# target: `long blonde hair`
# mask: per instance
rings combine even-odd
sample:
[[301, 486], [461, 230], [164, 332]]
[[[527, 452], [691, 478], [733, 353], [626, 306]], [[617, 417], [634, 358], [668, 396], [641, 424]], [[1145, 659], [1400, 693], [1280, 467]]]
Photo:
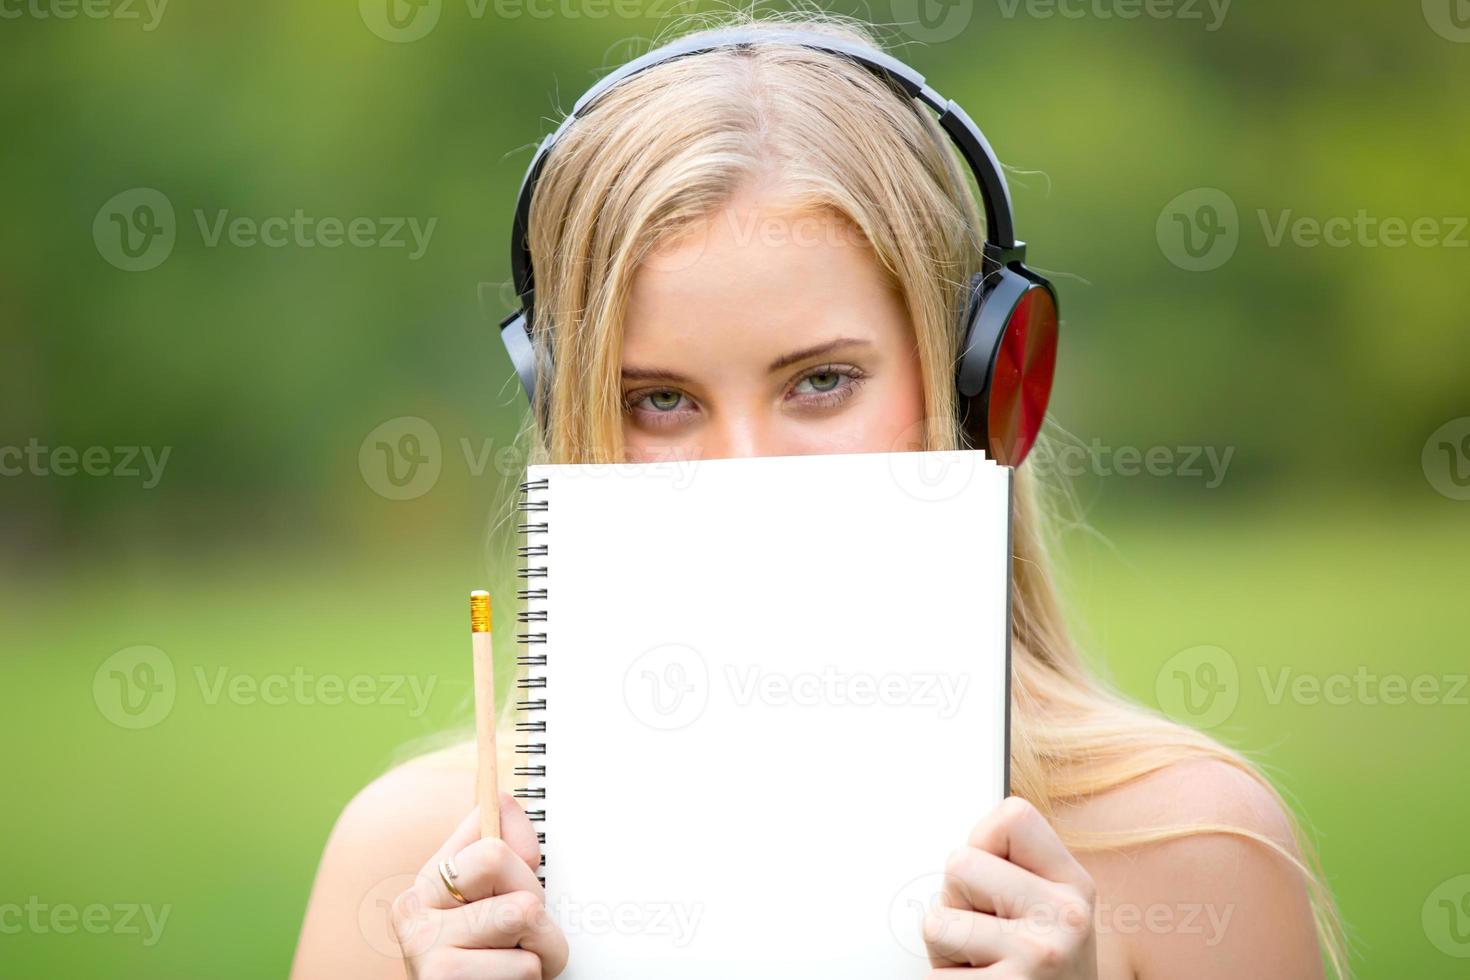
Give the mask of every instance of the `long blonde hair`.
[[[770, 43], [669, 61], [619, 84], [563, 134], [539, 178], [529, 217], [529, 240], [536, 267], [535, 335], [544, 378], [551, 377], [544, 337], [555, 336], [555, 398], [543, 406], [547, 385], [538, 390], [536, 409], [549, 411], [546, 431], [529, 430], [533, 458], [561, 462], [613, 462], [622, 459], [621, 323], [633, 276], [650, 252], [716, 211], [750, 181], [773, 177], [797, 207], [835, 211], [859, 229], [903, 295], [914, 327], [924, 381], [927, 448], [946, 449], [966, 445], [958, 426], [953, 381], [964, 283], [980, 265], [983, 222], [964, 170], [933, 117], [872, 73], [846, 59], [788, 43]], [[1018, 469], [1014, 510], [1012, 789], [1050, 817], [1064, 801], [1084, 799], [1183, 761], [1217, 760], [1257, 780], [1290, 812], [1265, 777], [1239, 753], [1109, 691], [1087, 667], [1068, 636], [1051, 570], [1043, 504], [1031, 467]], [[1197, 834], [1231, 834], [1259, 842], [1298, 867], [1308, 883], [1324, 954], [1337, 975], [1347, 975], [1341, 928], [1308, 841], [1292, 821], [1302, 860], [1272, 838], [1246, 828], [1209, 824], [1147, 829], [1124, 835], [1063, 838], [1075, 849], [1133, 846]], [[798, 26], [878, 46], [869, 30], [845, 18], [803, 11], [757, 18], [742, 12], [701, 28]]]

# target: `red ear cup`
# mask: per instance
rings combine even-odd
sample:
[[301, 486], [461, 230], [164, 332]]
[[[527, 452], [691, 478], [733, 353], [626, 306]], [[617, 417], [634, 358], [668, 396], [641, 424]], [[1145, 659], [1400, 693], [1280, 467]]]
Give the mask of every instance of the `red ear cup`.
[[1002, 465], [1020, 466], [1034, 444], [1043, 422], [1053, 382], [1058, 339], [1059, 321], [1055, 295], [1046, 280], [1017, 263], [972, 276], [966, 315], [966, 344], [959, 362], [956, 381], [961, 403], [961, 421], [975, 444]]
[[991, 457], [1004, 465], [1019, 466], [1034, 445], [1043, 422], [1053, 383], [1058, 339], [1058, 312], [1054, 296], [1046, 286], [1032, 284], [1022, 295], [1009, 314], [992, 364], [986, 399], [986, 429]]

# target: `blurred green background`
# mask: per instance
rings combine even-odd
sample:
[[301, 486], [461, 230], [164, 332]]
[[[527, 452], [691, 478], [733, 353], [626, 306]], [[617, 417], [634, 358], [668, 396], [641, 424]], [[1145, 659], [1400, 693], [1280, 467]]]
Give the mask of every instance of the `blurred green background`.
[[[467, 721], [464, 592], [513, 587], [494, 525], [518, 476], [519, 397], [493, 327], [506, 310], [508, 212], [533, 147], [585, 87], [695, 7], [593, 0], [436, 0], [350, 3], [1, 0], [0, 353], [0, 563], [8, 820], [0, 844], [0, 976], [283, 976], [324, 838], [342, 804], [414, 742]], [[1098, 667], [1140, 701], [1190, 715], [1169, 679], [1203, 662], [1234, 672], [1223, 701], [1188, 718], [1264, 762], [1308, 823], [1348, 924], [1359, 977], [1470, 977], [1470, 870], [1465, 556], [1470, 539], [1470, 125], [1470, 11], [1464, 2], [1260, 4], [1111, 0], [882, 0], [832, 9], [883, 24], [897, 51], [976, 117], [1015, 174], [1016, 207], [1036, 265], [1056, 275], [1066, 316], [1051, 455], [1036, 467], [1075, 495], [1077, 515], [1060, 529], [1073, 619]], [[291, 218], [299, 211], [317, 236], [275, 248], [214, 231], [221, 220]], [[376, 445], [408, 435], [426, 462], [403, 487], [391, 480]], [[130, 904], [168, 913], [159, 930], [114, 911]], [[323, 244], [354, 222], [379, 245]], [[94, 910], [91, 929], [28, 908]], [[1346, 698], [1310, 694], [1344, 675], [1354, 680]], [[123, 697], [126, 681], [168, 692], [152, 700]], [[1392, 677], [1433, 697], [1395, 699]]]

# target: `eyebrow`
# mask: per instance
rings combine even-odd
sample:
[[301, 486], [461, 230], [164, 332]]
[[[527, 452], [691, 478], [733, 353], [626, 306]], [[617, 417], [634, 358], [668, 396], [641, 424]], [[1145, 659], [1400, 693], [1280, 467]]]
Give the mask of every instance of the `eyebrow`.
[[[873, 347], [872, 341], [856, 338], [841, 337], [784, 354], [773, 361], [768, 368], [768, 372], [773, 373], [793, 364], [843, 348], [856, 346]], [[677, 372], [658, 368], [634, 366], [624, 366], [621, 371], [622, 381], [660, 380], [683, 384], [692, 384], [692, 379]]]
[[769, 372], [774, 372], [798, 362], [814, 357], [829, 353], [835, 350], [852, 346], [873, 347], [872, 342], [863, 339], [844, 337], [839, 337], [832, 340], [785, 354], [772, 362], [768, 369]]

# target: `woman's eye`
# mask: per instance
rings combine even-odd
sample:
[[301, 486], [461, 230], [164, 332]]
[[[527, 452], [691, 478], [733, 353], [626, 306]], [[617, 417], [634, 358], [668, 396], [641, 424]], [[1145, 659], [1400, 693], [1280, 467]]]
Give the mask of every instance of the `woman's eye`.
[[678, 407], [683, 397], [680, 392], [669, 390], [655, 391], [646, 396], [646, 401], [656, 410], [662, 412], [672, 411]]
[[827, 370], [808, 375], [798, 386], [799, 389], [804, 385], [809, 386], [809, 390], [817, 392], [826, 392], [834, 390], [840, 383], [843, 377], [840, 372], [833, 370]]
[[676, 389], [645, 389], [640, 392], [633, 392], [626, 396], [624, 404], [627, 413], [647, 424], [671, 424], [683, 420], [697, 410], [691, 398]]
[[791, 389], [790, 396], [802, 400], [811, 405], [828, 406], [844, 400], [853, 394], [865, 376], [856, 366], [828, 366], [816, 369], [803, 376]]

